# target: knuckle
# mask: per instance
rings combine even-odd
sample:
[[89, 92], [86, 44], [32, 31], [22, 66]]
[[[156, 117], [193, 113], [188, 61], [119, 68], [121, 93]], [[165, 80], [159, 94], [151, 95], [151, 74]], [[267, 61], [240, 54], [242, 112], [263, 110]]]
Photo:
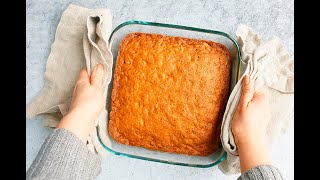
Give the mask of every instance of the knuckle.
[[247, 87], [243, 89], [243, 93], [246, 94], [250, 93], [251, 91], [252, 90], [248, 87]]
[[243, 90], [243, 92], [247, 92], [251, 90], [250, 89], [249, 87], [244, 87]]

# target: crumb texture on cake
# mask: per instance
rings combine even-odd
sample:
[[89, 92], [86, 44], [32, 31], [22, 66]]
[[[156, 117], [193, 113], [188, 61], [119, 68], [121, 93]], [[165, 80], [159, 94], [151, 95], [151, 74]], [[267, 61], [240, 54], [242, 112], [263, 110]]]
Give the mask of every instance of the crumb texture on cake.
[[115, 141], [128, 145], [143, 147], [148, 149], [190, 155], [208, 156], [216, 151], [220, 143], [220, 127], [228, 95], [231, 65], [231, 56], [229, 50], [222, 44], [209, 41], [167, 36], [156, 34], [130, 33], [121, 42], [114, 73], [110, 119], [108, 125], [109, 133]]

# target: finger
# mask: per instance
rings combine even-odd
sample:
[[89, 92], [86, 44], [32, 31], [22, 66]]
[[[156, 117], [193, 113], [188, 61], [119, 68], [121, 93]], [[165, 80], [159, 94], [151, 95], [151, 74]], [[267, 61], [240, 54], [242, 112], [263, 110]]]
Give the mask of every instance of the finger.
[[103, 64], [99, 64], [95, 66], [93, 70], [90, 79], [91, 77], [91, 85], [98, 86], [96, 87], [101, 87], [103, 86], [104, 76], [104, 68]]
[[79, 74], [75, 87], [74, 85], [73, 94], [74, 94], [77, 88], [80, 84], [85, 84], [89, 83], [89, 76], [87, 72], [86, 68], [82, 68], [79, 73]]
[[87, 71], [86, 68], [82, 68], [80, 71], [78, 79], [78, 81], [85, 81], [89, 82], [89, 76]]
[[248, 104], [252, 99], [254, 95], [254, 90], [253, 85], [248, 75], [247, 75], [243, 78], [242, 89], [242, 93], [241, 95], [239, 104], [245, 107], [248, 105]]

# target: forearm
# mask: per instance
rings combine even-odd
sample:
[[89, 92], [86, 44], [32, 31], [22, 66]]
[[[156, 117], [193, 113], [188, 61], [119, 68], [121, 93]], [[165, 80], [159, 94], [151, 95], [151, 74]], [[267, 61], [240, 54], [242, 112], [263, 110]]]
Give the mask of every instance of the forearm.
[[95, 179], [101, 171], [101, 161], [99, 156], [90, 152], [84, 143], [77, 137], [72, 133], [65, 129], [55, 129], [52, 134], [48, 136], [48, 137], [42, 146], [37, 156], [28, 170], [26, 175], [26, 179]]
[[94, 129], [94, 121], [89, 121], [87, 120], [91, 118], [89, 117], [88, 117], [86, 113], [81, 113], [74, 111], [70, 111], [62, 118], [57, 126], [57, 128], [60, 128], [68, 130], [68, 131], [73, 133], [75, 135], [84, 143], [86, 142], [89, 135], [92, 130], [93, 127]]
[[251, 141], [238, 141], [238, 151], [240, 159], [240, 167], [242, 175], [237, 179], [240, 180], [281, 180], [283, 179], [279, 170], [275, 167], [270, 164], [272, 164], [269, 152], [268, 152], [266, 147], [262, 140], [257, 142]]

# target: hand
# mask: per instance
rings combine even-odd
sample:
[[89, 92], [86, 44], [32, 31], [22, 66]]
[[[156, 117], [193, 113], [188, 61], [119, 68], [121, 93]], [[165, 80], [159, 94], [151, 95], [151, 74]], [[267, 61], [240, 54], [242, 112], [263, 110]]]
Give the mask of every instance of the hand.
[[62, 118], [57, 127], [58, 128], [64, 128], [72, 132], [77, 136], [85, 143], [90, 133], [94, 127], [94, 120], [97, 119], [100, 113], [104, 107], [103, 106], [105, 100], [103, 97], [104, 70], [103, 64], [98, 64], [93, 70], [90, 77], [85, 69], [81, 69], [78, 80], [75, 86], [73, 94], [72, 99], [68, 113]]
[[233, 118], [232, 125], [232, 131], [234, 135], [236, 142], [239, 147], [243, 143], [248, 142], [252, 142], [265, 141], [265, 139], [267, 124], [271, 117], [268, 100], [262, 92], [258, 91], [254, 92], [253, 84], [251, 82], [248, 76], [245, 76], [243, 80], [242, 93], [240, 100]]
[[243, 79], [242, 94], [235, 113], [232, 122], [231, 126], [232, 130], [238, 150], [240, 159], [241, 171], [244, 172], [254, 167], [259, 165], [270, 164], [271, 162], [266, 147], [266, 129], [269, 121], [271, 117], [270, 109], [268, 100], [262, 91], [254, 91], [253, 83], [251, 82], [249, 77], [245, 76]]

